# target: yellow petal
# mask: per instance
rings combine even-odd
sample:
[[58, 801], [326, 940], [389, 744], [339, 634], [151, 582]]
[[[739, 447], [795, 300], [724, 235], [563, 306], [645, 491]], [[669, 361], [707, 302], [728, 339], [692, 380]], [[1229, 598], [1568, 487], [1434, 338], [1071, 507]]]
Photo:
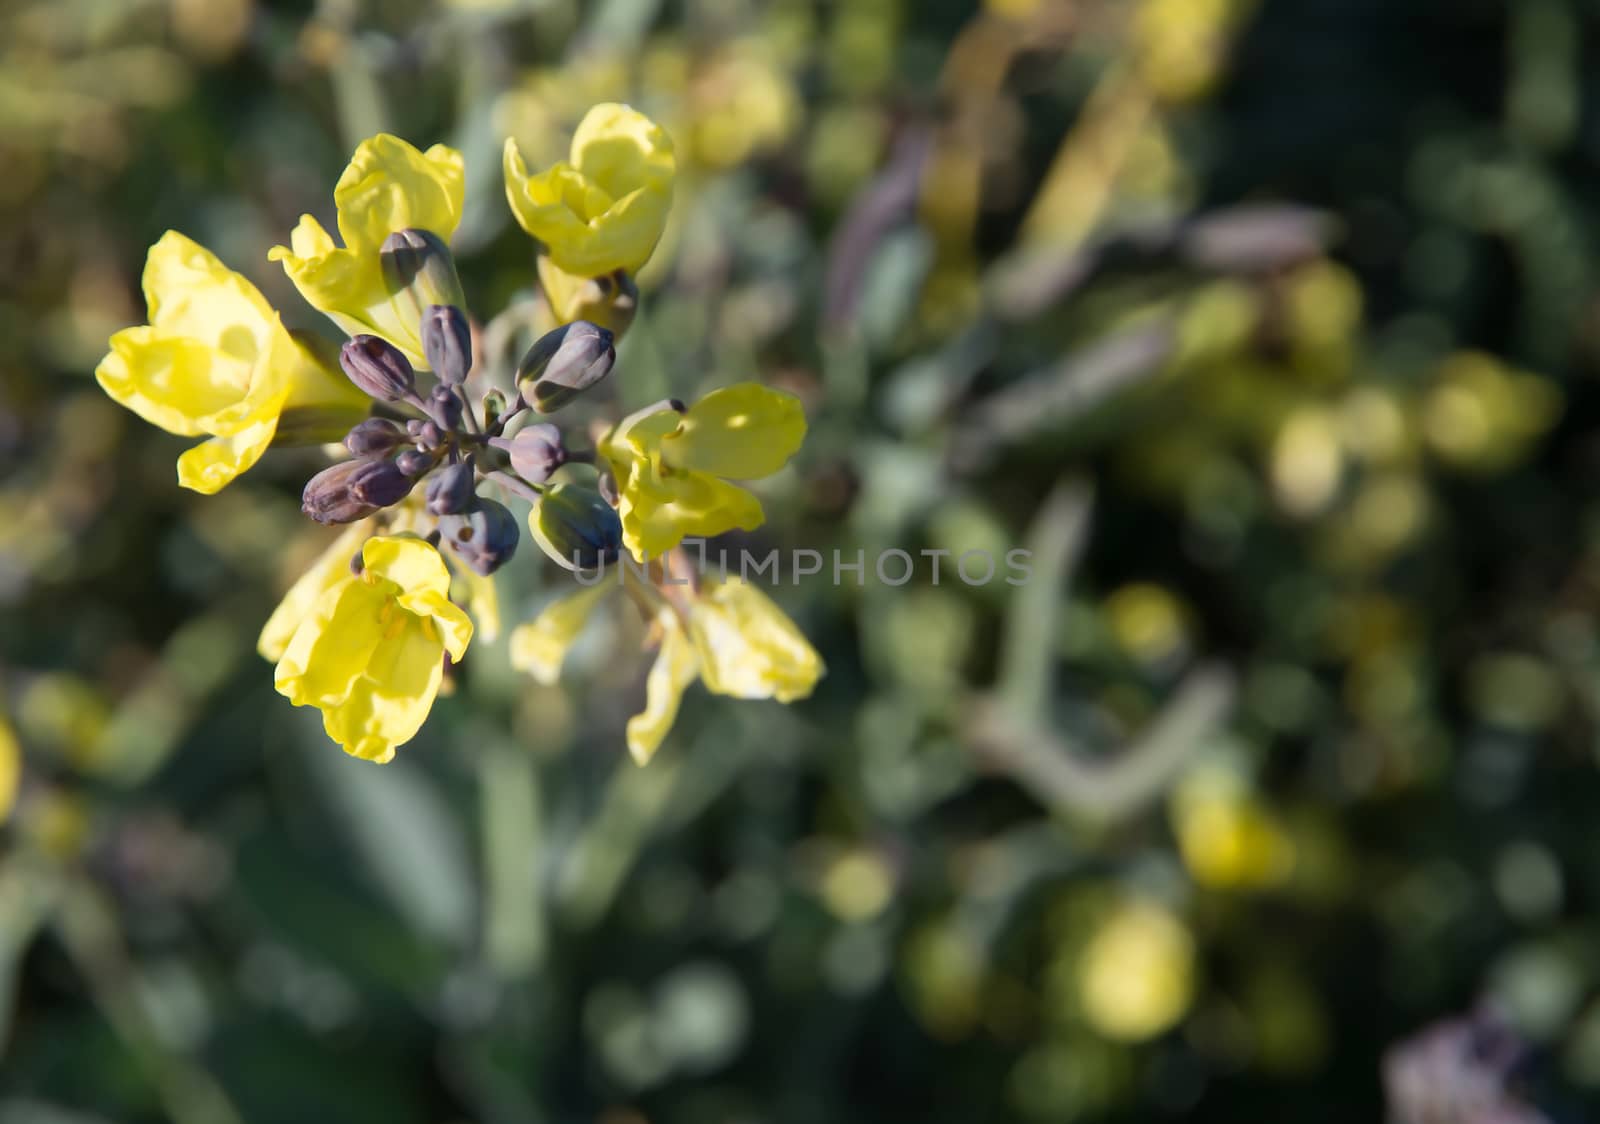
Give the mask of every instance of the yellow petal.
[[472, 623], [464, 611], [449, 600], [450, 576], [442, 558], [434, 547], [422, 539], [408, 535], [386, 535], [369, 538], [363, 546], [363, 581], [391, 582], [399, 588], [394, 599], [402, 609], [419, 617], [431, 618], [441, 631], [443, 646], [457, 662], [463, 657], [473, 633]]
[[752, 479], [776, 473], [802, 445], [807, 427], [803, 410], [797, 397], [749, 381], [714, 391], [695, 403], [683, 417], [677, 430], [661, 439], [661, 456], [672, 467], [696, 470], [727, 478]]
[[785, 703], [809, 696], [824, 670], [820, 656], [790, 619], [764, 594], [746, 582], [731, 578], [720, 582], [709, 579], [704, 583], [690, 615], [690, 630], [700, 659], [701, 674], [708, 689], [715, 693], [740, 698], [773, 698]]
[[621, 496], [618, 508], [625, 546], [639, 559], [660, 558], [687, 537], [711, 537], [734, 529], [751, 530], [764, 523], [764, 513], [758, 500], [748, 491], [704, 473], [661, 469], [654, 460], [635, 459], [626, 477], [617, 477]]
[[209, 432], [206, 423], [210, 417], [236, 404], [248, 390], [251, 367], [223, 356], [201, 342], [183, 337], [163, 337], [152, 327], [142, 326], [119, 331], [110, 338], [110, 351], [96, 368], [96, 379], [108, 396], [146, 421], [176, 435], [193, 436]]
[[257, 650], [265, 658], [275, 662], [280, 659], [290, 639], [301, 622], [310, 612], [325, 591], [350, 576], [349, 562], [363, 540], [372, 533], [373, 525], [366, 520], [348, 526], [337, 536], [287, 592], [264, 626], [258, 638]]
[[597, 184], [614, 198], [620, 198], [637, 189], [648, 188], [670, 195], [675, 169], [673, 145], [667, 133], [650, 119], [625, 104], [603, 103], [591, 107], [574, 132], [569, 161], [588, 179]]
[[671, 609], [664, 609], [656, 618], [663, 632], [660, 650], [647, 678], [645, 710], [627, 721], [626, 735], [629, 751], [640, 765], [647, 763], [665, 738], [676, 718], [683, 692], [697, 675], [696, 652]]
[[411, 618], [404, 627], [386, 635], [374, 651], [367, 668], [341, 703], [323, 709], [325, 732], [350, 755], [380, 763], [391, 761], [396, 747], [410, 740], [428, 717], [442, 679], [443, 644], [432, 620]]
[[270, 261], [281, 262], [287, 275], [308, 304], [327, 315], [347, 334], [375, 333], [395, 345], [415, 366], [426, 366], [416, 328], [402, 320], [387, 288], [376, 248], [360, 251], [338, 247], [313, 216], [304, 214], [291, 236], [291, 246], [274, 246], [267, 255]]
[[181, 454], [177, 464], [178, 480], [181, 486], [205, 494], [214, 494], [255, 463], [270, 445], [278, 423], [278, 415], [275, 409], [269, 416], [232, 435], [215, 437]]
[[619, 269], [636, 270], [649, 258], [664, 229], [670, 205], [675, 164], [671, 142], [663, 130], [629, 107], [610, 103], [593, 107], [574, 133], [570, 163], [559, 163], [544, 172], [531, 176], [515, 142], [508, 139], [503, 153], [503, 166], [508, 202], [521, 227], [544, 243], [549, 258], [562, 270], [576, 277], [593, 278]]
[[142, 281], [151, 325], [164, 337], [184, 337], [194, 339], [249, 368], [269, 343], [272, 332], [278, 329], [278, 316], [252, 283], [227, 267], [209, 250], [176, 231], [169, 230], [149, 249]]
[[151, 324], [118, 332], [110, 340], [110, 351], [95, 371], [97, 379], [109, 396], [153, 424], [182, 435], [238, 433], [277, 413], [287, 392], [289, 372], [285, 362], [292, 341], [258, 291], [243, 277], [226, 268], [212, 253], [182, 235], [170, 230], [149, 250], [143, 280]]
[[380, 134], [360, 143], [334, 190], [341, 236], [349, 250], [374, 255], [391, 233], [410, 228], [430, 231], [448, 243], [460, 221], [464, 196], [464, 162], [460, 152], [437, 143], [424, 154], [403, 139], [387, 134]]
[[565, 656], [601, 599], [612, 587], [611, 583], [601, 582], [548, 604], [533, 621], [522, 624], [512, 631], [510, 642], [510, 657], [513, 667], [529, 674], [542, 684], [551, 685], [557, 682]]
[[275, 669], [275, 688], [295, 705], [312, 705], [324, 708], [344, 702], [363, 673], [383, 638], [386, 623], [384, 611], [389, 599], [374, 585], [350, 576], [325, 590], [293, 633]]

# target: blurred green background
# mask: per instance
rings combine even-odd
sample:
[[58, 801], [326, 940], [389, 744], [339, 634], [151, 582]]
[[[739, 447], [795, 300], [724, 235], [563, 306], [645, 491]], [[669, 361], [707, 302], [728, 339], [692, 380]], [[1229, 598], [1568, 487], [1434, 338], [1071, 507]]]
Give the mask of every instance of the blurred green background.
[[[0, 1124], [410, 1122], [662, 1124], [1162, 1120], [1527, 1124], [1600, 1115], [1600, 508], [1600, 280], [1593, 266], [1600, 164], [1595, 5], [1587, 0], [467, 0], [456, 1], [8, 0], [0, 8], [0, 715], [0, 798], [21, 771], [0, 846]], [[625, 99], [673, 133], [681, 161], [674, 215], [618, 364], [629, 403], [755, 377], [802, 395], [813, 427], [799, 464], [763, 490], [769, 525], [731, 545], [834, 550], [1033, 550], [1031, 583], [884, 582], [815, 578], [774, 590], [830, 666], [814, 698], [792, 707], [690, 696], [674, 735], [647, 769], [626, 759], [621, 724], [641, 705], [643, 666], [623, 625], [587, 637], [558, 690], [516, 676], [498, 644], [475, 644], [455, 692], [391, 767], [348, 760], [275, 691], [254, 636], [286, 585], [324, 542], [297, 510], [311, 456], [283, 451], [212, 499], [179, 490], [171, 465], [185, 443], [139, 423], [99, 393], [91, 374], [111, 332], [144, 319], [137, 281], [147, 245], [177, 227], [255, 280], [292, 325], [332, 333], [265, 257], [305, 210], [331, 223], [331, 187], [357, 141], [380, 129], [466, 153], [469, 209], [455, 246], [472, 307], [493, 312], [533, 285], [533, 245], [508, 221], [498, 164], [508, 134], [539, 164], [558, 157], [585, 108]], [[557, 584], [527, 548], [499, 582], [507, 623], [528, 617]]]

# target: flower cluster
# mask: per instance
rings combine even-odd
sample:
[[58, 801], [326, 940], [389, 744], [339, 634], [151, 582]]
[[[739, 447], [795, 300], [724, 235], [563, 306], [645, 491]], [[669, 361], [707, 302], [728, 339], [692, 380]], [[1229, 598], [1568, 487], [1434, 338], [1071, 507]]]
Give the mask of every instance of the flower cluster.
[[[799, 450], [807, 425], [796, 398], [751, 382], [725, 387], [689, 406], [670, 399], [618, 419], [565, 429], [549, 418], [584, 395], [615, 401], [616, 344], [633, 319], [639, 294], [631, 276], [651, 257], [667, 221], [676, 169], [671, 141], [661, 128], [624, 104], [594, 106], [574, 131], [570, 160], [533, 175], [512, 141], [505, 147], [505, 191], [516, 222], [537, 240], [547, 327], [515, 364], [498, 362], [482, 342], [492, 333], [469, 315], [449, 242], [462, 217], [465, 183], [461, 154], [440, 144], [424, 151], [384, 134], [362, 142], [334, 189], [339, 242], [310, 214], [271, 253], [304, 298], [350, 337], [339, 347], [290, 333], [256, 288], [191, 239], [170, 231], [151, 248], [143, 277], [150, 323], [115, 334], [96, 377], [111, 398], [171, 433], [210, 438], [178, 460], [180, 485], [216, 493], [276, 445], [337, 443], [343, 456], [306, 482], [301, 508], [313, 521], [347, 528], [288, 593], [262, 631], [258, 650], [276, 663], [275, 685], [292, 703], [320, 709], [328, 736], [358, 758], [385, 761], [422, 726], [451, 666], [462, 661], [475, 632], [490, 637], [500, 626], [492, 575], [515, 556], [522, 534], [510, 504], [528, 502], [527, 527], [536, 546], [567, 570], [589, 571], [632, 555], [628, 594], [646, 616], [659, 653], [647, 681], [645, 710], [628, 724], [628, 745], [642, 762], [661, 745], [686, 687], [698, 676], [715, 694], [789, 701], [807, 696], [823, 670], [816, 652], [774, 604], [743, 583], [675, 579], [665, 560], [684, 538], [757, 527], [765, 518], [758, 498], [733, 482], [775, 474]], [[593, 588], [556, 603], [512, 638], [515, 664], [548, 682], [598, 596]]]

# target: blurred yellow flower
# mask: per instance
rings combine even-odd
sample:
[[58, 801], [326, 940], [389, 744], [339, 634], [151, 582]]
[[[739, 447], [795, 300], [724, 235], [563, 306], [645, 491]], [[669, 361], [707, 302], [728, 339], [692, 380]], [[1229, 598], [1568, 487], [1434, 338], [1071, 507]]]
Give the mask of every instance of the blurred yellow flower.
[[690, 147], [695, 161], [711, 169], [727, 169], [747, 161], [756, 152], [773, 147], [789, 137], [803, 115], [799, 94], [789, 76], [766, 58], [759, 40], [731, 44], [696, 74], [690, 89], [688, 121]]
[[1119, 588], [1106, 599], [1104, 610], [1109, 630], [1118, 647], [1132, 659], [1147, 666], [1156, 666], [1181, 658], [1189, 649], [1188, 612], [1176, 595], [1162, 586], [1150, 583], [1131, 583]]
[[1108, 1038], [1132, 1042], [1152, 1038], [1176, 1024], [1189, 1008], [1194, 992], [1195, 957], [1193, 939], [1183, 922], [1163, 906], [1148, 900], [1131, 899], [1121, 903], [1092, 936], [1078, 959], [1077, 982], [1083, 1014], [1090, 1027]]
[[533, 620], [517, 626], [510, 636], [510, 659], [514, 667], [533, 676], [536, 681], [547, 686], [557, 683], [565, 656], [586, 624], [589, 616], [611, 587], [603, 582], [553, 601]]
[[[684, 691], [697, 677], [715, 694], [744, 699], [774, 699], [785, 704], [808, 696], [825, 671], [820, 656], [781, 609], [755, 587], [732, 577], [723, 579], [702, 578], [699, 588], [678, 604], [657, 596], [653, 627], [659, 649], [646, 682], [646, 708], [627, 722], [628, 748], [640, 765], [649, 760], [673, 726]], [[534, 620], [518, 626], [510, 637], [512, 665], [545, 684], [555, 683], [566, 654], [610, 585], [595, 585], [552, 603]]]
[[291, 635], [276, 668], [275, 685], [295, 706], [312, 705], [322, 710], [325, 731], [351, 755], [378, 762], [390, 761], [396, 747], [411, 739], [426, 718], [441, 684], [444, 653], [459, 662], [471, 638], [474, 627], [465, 613], [448, 599], [450, 577], [438, 552], [424, 540], [409, 536], [373, 536], [363, 545], [361, 574], [348, 574], [325, 588]]
[[765, 520], [757, 497], [725, 479], [753, 479], [775, 474], [802, 445], [807, 426], [803, 411], [795, 396], [753, 383], [741, 383], [712, 392], [682, 414], [668, 408], [626, 422], [601, 442], [601, 450], [615, 475], [621, 497], [618, 509], [626, 547], [639, 559], [659, 558], [689, 536], [713, 536], [733, 529], [752, 530]]
[[1526, 456], [1536, 439], [1553, 426], [1564, 408], [1562, 390], [1551, 380], [1512, 369], [1493, 356], [1478, 352], [1463, 352], [1450, 356], [1441, 366], [1422, 406], [1422, 429], [1428, 444], [1435, 454], [1454, 467], [1491, 473], [1505, 468]]
[[15, 803], [20, 781], [22, 753], [20, 745], [14, 732], [4, 716], [0, 713], [0, 825], [8, 819]]
[[540, 240], [552, 261], [563, 271], [581, 277], [594, 277], [621, 269], [635, 271], [647, 261], [665, 229], [676, 171], [672, 142], [659, 126], [625, 104], [603, 103], [589, 110], [573, 134], [569, 160], [532, 176], [514, 139], [508, 137], [502, 154], [508, 204], [524, 231]]
[[386, 274], [380, 252], [391, 235], [404, 231], [421, 231], [436, 237], [441, 245], [431, 251], [437, 259], [461, 220], [464, 192], [464, 165], [460, 152], [437, 143], [424, 153], [398, 137], [382, 133], [361, 143], [334, 188], [341, 247], [312, 215], [303, 215], [291, 235], [290, 246], [275, 246], [268, 260], [279, 261], [304, 298], [349, 334], [372, 333], [389, 340], [419, 369], [427, 366], [420, 340], [419, 319], [426, 303], [461, 303], [447, 250], [442, 260], [428, 263], [424, 279], [431, 282], [430, 295], [447, 299], [419, 301]]
[[1228, 771], [1204, 767], [1188, 774], [1176, 789], [1170, 809], [1183, 861], [1197, 882], [1219, 890], [1258, 889], [1280, 884], [1289, 874], [1294, 864], [1294, 846], [1272, 815], [1246, 787], [1242, 779]]
[[95, 369], [98, 382], [109, 396], [150, 423], [177, 435], [212, 437], [178, 458], [179, 484], [208, 495], [216, 492], [254, 464], [273, 441], [282, 413], [295, 406], [353, 409], [364, 401], [342, 374], [326, 366], [283, 327], [277, 314], [248, 280], [225, 267], [210, 251], [175, 231], [168, 231], [149, 251], [142, 279], [150, 323], [117, 332], [110, 340], [110, 351]]

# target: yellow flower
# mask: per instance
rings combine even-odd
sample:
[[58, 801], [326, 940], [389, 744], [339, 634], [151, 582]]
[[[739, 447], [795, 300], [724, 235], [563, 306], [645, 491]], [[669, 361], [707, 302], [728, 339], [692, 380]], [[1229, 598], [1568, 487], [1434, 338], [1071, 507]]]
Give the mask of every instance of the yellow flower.
[[604, 102], [590, 109], [573, 134], [569, 159], [532, 176], [514, 139], [507, 138], [502, 159], [509, 207], [524, 230], [542, 242], [549, 257], [562, 270], [578, 277], [595, 277], [621, 269], [635, 271], [648, 260], [665, 228], [676, 170], [672, 142], [663, 129], [629, 106]]
[[7, 820], [15, 803], [21, 772], [21, 749], [14, 732], [2, 714], [0, 714], [0, 825]]
[[173, 434], [213, 438], [185, 452], [177, 461], [180, 485], [207, 494], [215, 493], [256, 462], [272, 442], [284, 411], [302, 406], [354, 411], [365, 402], [342, 375], [324, 364], [283, 327], [277, 314], [248, 280], [225, 267], [210, 251], [175, 231], [168, 231], [149, 251], [142, 279], [150, 323], [116, 332], [95, 376], [107, 395], [151, 423]]
[[1195, 956], [1192, 937], [1183, 922], [1156, 902], [1135, 899], [1122, 902], [1092, 936], [1077, 962], [1077, 985], [1085, 1019], [1099, 1034], [1121, 1041], [1141, 1041], [1155, 1036], [1172, 1027], [1187, 1011], [1194, 993]]
[[443, 654], [460, 661], [472, 636], [472, 621], [448, 598], [450, 578], [439, 552], [423, 540], [406, 535], [370, 537], [362, 547], [363, 572], [336, 580], [324, 588], [289, 639], [276, 668], [275, 685], [295, 706], [312, 705], [322, 710], [325, 731], [351, 755], [378, 762], [391, 760], [396, 747], [411, 739], [426, 718], [441, 683]]
[[724, 478], [753, 479], [776, 473], [801, 446], [807, 427], [800, 403], [794, 396], [753, 383], [741, 383], [708, 394], [685, 413], [665, 409], [628, 422], [608, 436], [600, 447], [618, 482], [624, 545], [638, 558], [659, 558], [689, 536], [713, 536], [733, 529], [750, 530], [761, 525], [765, 516], [757, 498]]
[[1295, 858], [1294, 846], [1273, 815], [1249, 790], [1242, 779], [1225, 770], [1203, 767], [1187, 775], [1178, 785], [1171, 804], [1171, 816], [1183, 861], [1197, 882], [1216, 889], [1231, 890], [1263, 889], [1282, 883], [1292, 871]]
[[406, 295], [394, 293], [384, 274], [379, 252], [390, 235], [406, 230], [426, 231], [447, 244], [460, 221], [464, 196], [464, 163], [459, 151], [436, 144], [423, 153], [402, 139], [381, 133], [361, 143], [333, 190], [342, 249], [312, 215], [303, 215], [291, 235], [291, 245], [273, 247], [268, 259], [282, 262], [287, 274], [309, 304], [331, 317], [347, 334], [373, 333], [390, 341], [419, 369], [427, 366], [420, 340], [420, 307]]
[[[659, 642], [658, 653], [646, 681], [646, 708], [627, 723], [627, 743], [640, 765], [648, 761], [665, 738], [675, 720], [684, 691], [697, 677], [715, 694], [744, 699], [772, 698], [785, 704], [807, 697], [825, 672], [821, 658], [789, 618], [758, 589], [740, 580], [703, 578], [700, 588], [678, 604], [658, 597], [653, 623]], [[533, 621], [519, 626], [511, 636], [512, 664], [547, 685], [556, 681], [565, 655], [609, 586], [597, 585], [552, 603]]]

